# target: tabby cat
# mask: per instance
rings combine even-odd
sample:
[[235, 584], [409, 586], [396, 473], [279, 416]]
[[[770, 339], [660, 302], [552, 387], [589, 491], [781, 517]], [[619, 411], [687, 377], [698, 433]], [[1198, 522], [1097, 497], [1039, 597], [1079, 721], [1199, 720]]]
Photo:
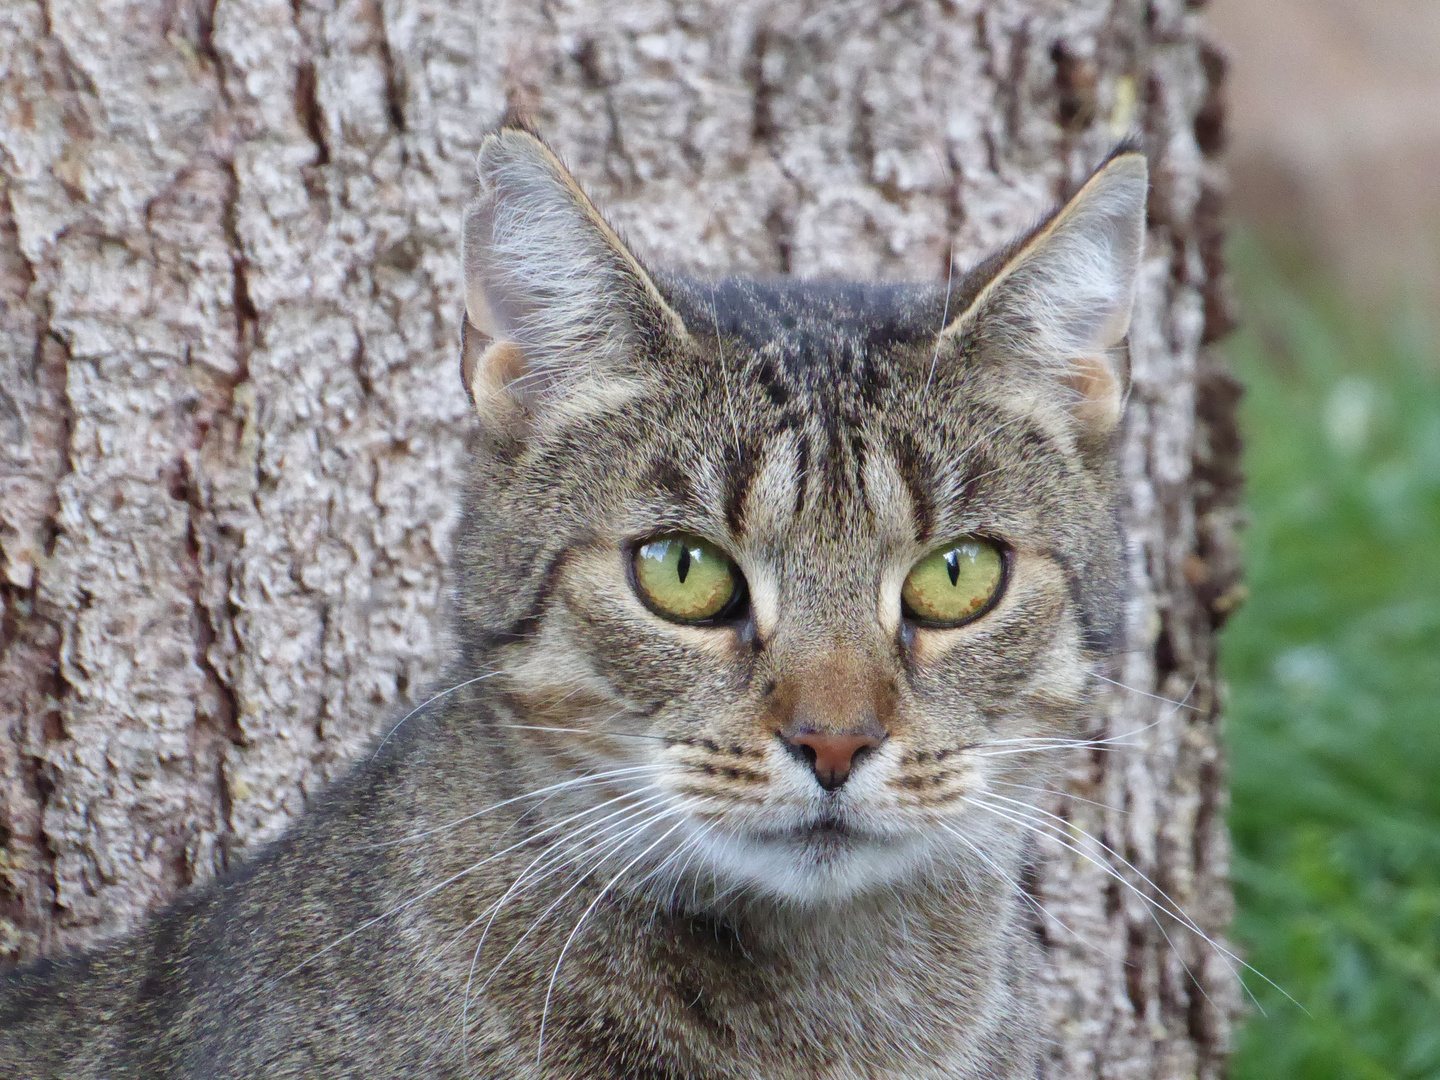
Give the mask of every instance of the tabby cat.
[[479, 193], [463, 225], [466, 312], [462, 372], [479, 417], [454, 560], [460, 652], [448, 692], [390, 732], [370, 757], [237, 875], [187, 895], [128, 941], [19, 971], [0, 990], [0, 1074], [8, 1078], [463, 1077], [644, 1080], [1034, 1078], [1041, 1042], [1033, 995], [1034, 936], [1023, 890], [1028, 815], [1059, 744], [1084, 732], [1089, 703], [1118, 629], [1120, 553], [1113, 446], [1127, 381], [1116, 350], [1127, 333], [1143, 243], [1147, 179], [1143, 155], [1123, 147], [1053, 217], [960, 280], [913, 286], [784, 280], [705, 281], [645, 269], [534, 133], [512, 122], [487, 139], [479, 156]]

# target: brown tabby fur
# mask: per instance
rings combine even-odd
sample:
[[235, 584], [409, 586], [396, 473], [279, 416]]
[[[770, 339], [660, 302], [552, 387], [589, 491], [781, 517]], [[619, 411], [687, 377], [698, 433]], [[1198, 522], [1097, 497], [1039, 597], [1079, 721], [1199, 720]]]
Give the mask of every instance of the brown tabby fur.
[[[768, 281], [707, 282], [645, 272], [533, 134], [511, 125], [489, 139], [480, 157], [481, 194], [466, 223], [467, 327], [465, 378], [481, 415], [454, 562], [462, 653], [445, 697], [403, 722], [377, 751], [238, 875], [187, 895], [136, 935], [99, 952], [31, 966], [0, 986], [0, 1075], [10, 1078], [434, 1077], [735, 1078], [1033, 1078], [1042, 1040], [1032, 1009], [1033, 936], [1022, 891], [1026, 829], [972, 800], [1038, 797], [1057, 740], [1082, 734], [1093, 682], [1116, 633], [1119, 601], [1113, 438], [1124, 382], [1109, 354], [1127, 329], [1143, 231], [1144, 161], [1121, 150], [1055, 218], [951, 287]], [[684, 626], [659, 618], [638, 601], [626, 571], [633, 542], [673, 528], [701, 534], [732, 554], [750, 585], [748, 613], [721, 626]], [[898, 591], [909, 567], [938, 544], [969, 533], [994, 538], [1010, 552], [1005, 590], [995, 609], [960, 629], [925, 629], [902, 618]], [[878, 723], [888, 737], [831, 793], [776, 734], [796, 722], [821, 732]]]

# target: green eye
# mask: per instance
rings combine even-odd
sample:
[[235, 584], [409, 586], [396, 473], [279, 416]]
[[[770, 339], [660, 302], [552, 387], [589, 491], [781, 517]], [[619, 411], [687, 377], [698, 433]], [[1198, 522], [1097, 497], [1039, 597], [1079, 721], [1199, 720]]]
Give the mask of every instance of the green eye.
[[681, 533], [661, 536], [638, 545], [633, 556], [634, 581], [641, 598], [657, 613], [677, 621], [694, 622], [708, 620], [721, 614], [739, 597], [743, 581], [732, 561], [716, 546], [694, 535]]
[[1004, 559], [998, 547], [989, 541], [974, 537], [966, 537], [934, 551], [919, 561], [910, 571], [903, 585], [901, 596], [905, 615], [918, 623], [936, 626], [958, 626], [984, 613], [999, 595], [1004, 580]]

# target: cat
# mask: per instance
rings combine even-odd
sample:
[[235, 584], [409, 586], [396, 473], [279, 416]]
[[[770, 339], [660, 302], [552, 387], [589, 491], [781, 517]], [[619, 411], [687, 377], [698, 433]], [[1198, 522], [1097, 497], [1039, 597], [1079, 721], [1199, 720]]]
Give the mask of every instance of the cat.
[[479, 415], [453, 559], [459, 655], [449, 689], [403, 721], [279, 840], [230, 877], [185, 895], [127, 941], [19, 970], [0, 987], [0, 1074], [10, 1078], [448, 1077], [691, 1080], [730, 1078], [1034, 1078], [1043, 1040], [1034, 999], [1035, 939], [1020, 879], [1027, 869], [1026, 821], [1061, 744], [1080, 735], [1119, 626], [1121, 545], [1114, 446], [1127, 384], [1123, 355], [1144, 241], [1147, 172], [1144, 154], [1122, 145], [1057, 213], [960, 279], [923, 285], [737, 279], [711, 282], [645, 268], [530, 127], [511, 120], [487, 137], [478, 159], [479, 192], [464, 221], [463, 382]]

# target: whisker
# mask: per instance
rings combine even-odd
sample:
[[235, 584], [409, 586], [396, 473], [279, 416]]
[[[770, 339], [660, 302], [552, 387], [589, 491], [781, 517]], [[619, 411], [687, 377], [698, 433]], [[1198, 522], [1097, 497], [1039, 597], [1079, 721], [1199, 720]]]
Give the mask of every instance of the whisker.
[[973, 489], [979, 482], [1003, 471], [1002, 467], [997, 466], [980, 473], [972, 475], [967, 477], [967, 485]]
[[[645, 812], [654, 802], [666, 797], [664, 793], [647, 795], [638, 803], [626, 806], [585, 824], [575, 832], [558, 837], [544, 848], [521, 872], [503, 895], [478, 915], [427, 958], [437, 959], [488, 916], [491, 923], [500, 909], [522, 886], [537, 883], [529, 877], [541, 863], [547, 860], [560, 861], [577, 848], [586, 838], [605, 831], [614, 818]], [[645, 788], [633, 793], [638, 796]], [[485, 941], [482, 933], [481, 946]], [[554, 854], [563, 847], [559, 855]]]
[[943, 822], [936, 821], [940, 827], [951, 834], [968, 848], [987, 866], [991, 869], [1004, 881], [1044, 919], [1054, 923], [1098, 954], [1113, 959], [1113, 954], [1091, 942], [1047, 909], [1021, 885], [1019, 881], [1009, 874], [968, 837], [958, 830]]
[[411, 898], [368, 920], [355, 929], [348, 932], [274, 978], [273, 983], [285, 979], [312, 963], [317, 959], [372, 926], [397, 913], [410, 907], [508, 853], [580, 817], [588, 815], [619, 799], [632, 797], [629, 792], [613, 798], [542, 830], [482, 859]]
[[[590, 872], [597, 868], [623, 848], [623, 844], [684, 806], [669, 806], [658, 813], [651, 813], [638, 824], [630, 826], [621, 833], [610, 838], [590, 856], [590, 862], [577, 877], [574, 883], [553, 900], [504, 955], [474, 993], [483, 994], [505, 965], [521, 946], [552, 912], [581, 886]], [[472, 996], [471, 987], [475, 965], [484, 941], [483, 935], [474, 955], [466, 988], [464, 1005], [462, 1009], [462, 1049], [468, 1036], [468, 1006]]]
[[1104, 738], [1094, 738], [1074, 739], [1061, 736], [1044, 736], [1020, 737], [1009, 739], [988, 740], [976, 746], [997, 746], [1039, 743], [1049, 746], [1053, 745], [1103, 749], [1112, 745], [1128, 746], [1141, 745], [1125, 741], [1168, 722], [1175, 715], [1175, 709], [1148, 725]]
[[[695, 860], [701, 856], [702, 850], [700, 839], [714, 828], [714, 823], [705, 823], [700, 829], [687, 843], [691, 843], [691, 853], [679, 870], [672, 888], [669, 906], [673, 910], [678, 902], [678, 895], [686, 874]], [[698, 874], [695, 879], [695, 884], [698, 889]], [[698, 907], [698, 897], [693, 905]]]
[[952, 292], [954, 268], [954, 241], [952, 236], [949, 252], [949, 260], [947, 272], [947, 283], [941, 322], [937, 332], [937, 339], [928, 374], [924, 393], [929, 393], [933, 380], [943, 339], [944, 331], [948, 323], [948, 314]]
[[567, 733], [595, 736], [640, 739], [667, 743], [672, 742], [668, 737], [662, 736], [611, 731], [599, 731], [587, 729], [504, 723], [495, 723], [488, 726], [509, 729]]
[[408, 713], [388, 731], [372, 754], [371, 761], [376, 757], [399, 728], [410, 719], [438, 700], [460, 689], [504, 673], [498, 670], [485, 673], [455, 685], [434, 695]]
[[[1168, 698], [1147, 693], [1092, 672], [1095, 677], [1157, 701], [1162, 701], [1174, 706], [1169, 712], [1145, 726], [1104, 738], [1086, 739], [1070, 739], [1062, 737], [1028, 737], [1000, 740], [991, 740], [979, 745], [988, 746], [998, 746], [1034, 743], [1038, 745], [1015, 751], [998, 751], [975, 756], [999, 756], [1007, 753], [1024, 752], [1071, 747], [1078, 748], [1109, 750], [1116, 746], [1130, 746], [1141, 745], [1128, 741], [1171, 720], [1180, 708], [1196, 709], [1183, 700], [1178, 702]], [[1187, 699], [1198, 683], [1193, 681]]]
[[1182, 708], [1196, 712], [1201, 711], [1196, 707], [1188, 704], [1188, 699], [1198, 684], [1198, 677], [1192, 684], [1184, 699], [1177, 701], [1165, 696], [1145, 691], [1125, 683], [1108, 677], [1092, 670], [1088, 670], [1088, 674], [1104, 682], [1147, 698], [1172, 705], [1178, 709]]
[[[521, 936], [490, 973], [476, 993], [483, 993], [505, 964], [529, 936], [559, 904], [583, 884], [585, 875], [606, 861], [618, 851], [634, 836], [638, 835], [676, 810], [673, 796], [667, 796], [673, 804], [657, 813], [653, 812], [653, 802], [644, 809], [648, 815], [637, 824], [626, 825], [624, 821], [615, 823], [608, 831], [611, 835], [603, 838], [602, 844], [586, 854], [589, 864], [575, 882], [551, 903]], [[643, 816], [637, 813], [626, 820], [633, 820], [634, 816]], [[622, 825], [626, 827], [617, 832]]]
[[1048, 741], [1035, 740], [1039, 745], [1006, 748], [994, 751], [972, 752], [974, 757], [994, 757], [1047, 751], [1091, 749], [1106, 752], [1118, 752], [1131, 744], [1105, 745], [1087, 740], [1078, 740], [1059, 739]]
[[1110, 804], [1085, 798], [1068, 791], [1057, 789], [998, 780], [991, 778], [987, 782], [991, 784], [1032, 791], [1039, 793], [1055, 795], [1074, 801], [1090, 805], [1119, 814], [1129, 816], [1130, 811], [1111, 806]]
[[1118, 748], [1138, 747], [1145, 744], [1127, 741], [1168, 721], [1173, 713], [1146, 726], [1104, 738], [1071, 738], [1060, 736], [1042, 736], [995, 740], [989, 740], [962, 748], [968, 752], [974, 752], [977, 748], [1013, 746], [1014, 750], [1003, 750], [977, 754], [974, 756], [994, 756], [1038, 750], [1073, 748], [1112, 751]]
[[[1208, 993], [1199, 979], [1195, 977], [1188, 964], [1183, 957], [1163, 925], [1155, 914], [1147, 908], [1147, 912], [1173, 953], [1177, 956], [1183, 969], [1191, 980], [1200, 991], [1207, 1001], [1211, 1001]], [[1034, 908], [1044, 916], [1051, 918], [1083, 943], [1089, 947], [1100, 953], [1100, 955], [1110, 957], [1111, 954], [1099, 948], [1088, 941], [1071, 928], [1065, 925], [1063, 921], [1053, 916], [1043, 908], [1034, 897], [1032, 897], [1022, 888], [1020, 888], [1017, 881], [1016, 886], [1020, 894], [1028, 900]], [[1201, 937], [1209, 941], [1208, 937], [1197, 930]], [[1021, 803], [1016, 804], [1028, 808], [1031, 804]], [[1174, 904], [1167, 896], [1166, 898], [1167, 902]], [[1212, 947], [1219, 948], [1212, 942]], [[1030, 807], [1038, 811], [1039, 808]], [[1066, 825], [1074, 826], [1067, 822]], [[1065, 819], [1057, 819], [1063, 822]], [[1174, 905], [1178, 911], [1178, 905]], [[1015, 800], [1006, 800], [1008, 801], [1015, 802]], [[995, 796], [1001, 798], [1005, 798], [1002, 796]], [[1160, 895], [1164, 896], [1163, 891]], [[1053, 817], [1056, 815], [1047, 815]]]
[[[1168, 703], [1174, 707], [1169, 711], [1148, 725], [1101, 740], [1094, 740], [1096, 745], [1128, 739], [1157, 727], [1171, 720], [1181, 708], [1199, 711], [1187, 703], [1198, 682], [1198, 678], [1193, 682], [1184, 699], [1178, 702], [1171, 699], [1138, 691], [1151, 699]], [[1096, 675], [1104, 681], [1112, 683], [1115, 681]], [[1125, 684], [1113, 683], [1118, 686]], [[1126, 689], [1134, 689], [1127, 686]]]
[[[630, 838], [664, 816], [665, 810], [658, 815], [652, 813], [655, 802], [672, 798], [666, 793], [646, 798], [644, 803], [607, 816], [607, 820], [622, 814], [621, 820], [591, 831], [590, 843], [600, 840], [599, 846], [587, 851], [577, 868], [577, 880], [550, 904], [512, 946], [491, 971], [479, 988], [472, 992], [475, 969], [491, 929], [505, 903], [518, 893], [518, 887], [539, 860], [551, 854], [558, 845], [570, 841], [557, 860], [558, 865], [525, 884], [532, 886], [563, 869], [565, 859], [581, 844], [581, 838], [573, 836], [556, 841], [516, 879], [499, 900], [469, 924], [452, 943], [488, 915], [488, 920], [474, 951], [468, 970], [460, 1019], [463, 1057], [468, 1061], [468, 1009], [472, 996], [482, 994], [524, 942], [554, 909], [578, 888], [590, 870], [604, 862]], [[637, 816], [646, 818], [638, 825], [625, 826]]]
[[1015, 737], [1006, 739], [994, 739], [972, 744], [963, 749], [969, 750], [979, 747], [1015, 746], [1036, 744], [1051, 745], [1089, 746], [1114, 740], [1075, 738], [1059, 735]]
[[562, 704], [578, 694], [583, 692], [588, 688], [583, 684], [576, 686], [553, 702], [554, 705]]
[[[545, 1029], [554, 986], [568, 949], [592, 912], [616, 882], [647, 854], [686, 823], [683, 817], [633, 859], [606, 883], [581, 915], [571, 933], [563, 945], [549, 981], [537, 1037], [537, 1068], [542, 1059]], [[681, 810], [690, 809], [682, 804]]]
[[[552, 866], [560, 864], [583, 844], [589, 845], [585, 857], [595, 856], [604, 850], [604, 845], [612, 840], [616, 831], [625, 827], [636, 818], [651, 813], [656, 804], [673, 798], [667, 793], [660, 791], [591, 823], [575, 833], [558, 839], [544, 850], [512, 883], [503, 895], [474, 921], [471, 926], [488, 915], [488, 922], [475, 951], [477, 956], [484, 944], [490, 928], [503, 905], [525, 887], [538, 883], [539, 879], [530, 876], [538, 863], [548, 859]], [[547, 875], [552, 867], [548, 866], [544, 868]], [[563, 844], [564, 849], [555, 854]]]
[[1008, 427], [1027, 420], [1029, 416], [1025, 413], [1021, 413], [999, 424], [988, 432], [977, 436], [957, 457], [964, 462], [977, 447], [994, 439], [997, 435]]
[[[1170, 910], [1142, 892], [1111, 867], [1089, 855], [1057, 835], [1058, 827], [1055, 832], [1047, 832], [1043, 827], [1049, 824], [1042, 822], [1038, 823], [1033, 819], [1023, 819], [1019, 816], [1014, 816], [994, 807], [987, 806], [977, 801], [974, 805], [981, 806], [1005, 820], [1029, 829], [1044, 837], [1051, 839], [1095, 865], [1117, 881], [1124, 885], [1150, 906], [1145, 909], [1170, 948], [1177, 958], [1186, 974], [1209, 1001], [1209, 996], [1200, 981], [1195, 976], [1156, 914], [1155, 910], [1163, 912], [1168, 916], [1177, 919], [1182, 925], [1191, 930], [1220, 954], [1238, 960], [1231, 954], [1207, 935], [1194, 924], [1162, 890], [1150, 883], [1155, 890], [1174, 910]], [[1077, 830], [1098, 844], [1090, 835], [1082, 830]], [[1135, 869], [1136, 873], [1149, 883], [1139, 871]], [[1257, 1007], [1260, 1002], [1256, 1001]], [[1255, 995], [1251, 994], [1253, 1000]]]
[[[1304, 1011], [1304, 1007], [1278, 984], [1205, 933], [1179, 906], [1176, 902], [1146, 875], [1107, 844], [1065, 819], [1029, 804], [992, 793], [992, 797], [1022, 808], [1029, 813], [1021, 815], [970, 796], [960, 795], [961, 800], [1050, 839], [1090, 862], [1128, 889], [1145, 903], [1179, 922], [1183, 927], [1195, 934], [1221, 956], [1255, 974]], [[1096, 858], [1068, 840], [1061, 829], [1074, 831], [1091, 842], [1117, 863], [1133, 873], [1163, 900], [1164, 905], [1141, 890], [1105, 861]], [[1053, 820], [1058, 824], [1028, 815], [1034, 813]], [[1262, 1007], [1251, 992], [1257, 1007]]]
[[560, 791], [599, 783], [608, 780], [650, 772], [661, 772], [668, 767], [659, 763], [627, 767], [579, 777], [550, 785], [525, 794], [508, 798], [483, 809], [426, 830], [389, 841], [378, 842], [360, 850], [371, 850], [416, 841], [472, 821], [503, 807], [548, 793], [553, 794]]

